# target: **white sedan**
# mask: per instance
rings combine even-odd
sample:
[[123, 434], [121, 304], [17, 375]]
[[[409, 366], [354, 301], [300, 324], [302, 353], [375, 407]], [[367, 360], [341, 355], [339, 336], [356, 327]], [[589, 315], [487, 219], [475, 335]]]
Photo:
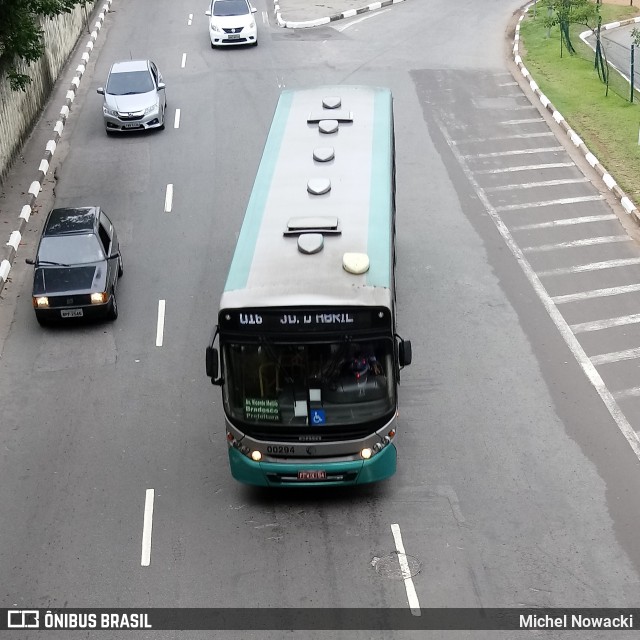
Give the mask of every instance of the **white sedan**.
[[211, 47], [244, 44], [258, 45], [256, 22], [253, 15], [257, 9], [251, 5], [248, 0], [212, 0], [210, 7], [205, 13], [209, 18], [209, 31], [211, 43]]

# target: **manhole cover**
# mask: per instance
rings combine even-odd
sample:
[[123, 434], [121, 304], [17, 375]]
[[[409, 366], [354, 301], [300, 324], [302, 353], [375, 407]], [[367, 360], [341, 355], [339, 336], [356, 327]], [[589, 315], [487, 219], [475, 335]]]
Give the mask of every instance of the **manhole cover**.
[[379, 558], [375, 556], [371, 562], [378, 574], [384, 577], [396, 580], [403, 580], [414, 576], [420, 572], [421, 564], [419, 560], [413, 556], [394, 552], [390, 554]]

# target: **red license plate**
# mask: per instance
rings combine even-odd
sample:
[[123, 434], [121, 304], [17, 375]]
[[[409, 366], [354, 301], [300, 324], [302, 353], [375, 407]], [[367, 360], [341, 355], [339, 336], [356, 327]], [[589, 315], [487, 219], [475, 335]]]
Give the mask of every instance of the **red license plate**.
[[298, 471], [298, 480], [312, 481], [315, 480], [326, 480], [326, 471], [322, 470], [309, 470], [305, 471]]

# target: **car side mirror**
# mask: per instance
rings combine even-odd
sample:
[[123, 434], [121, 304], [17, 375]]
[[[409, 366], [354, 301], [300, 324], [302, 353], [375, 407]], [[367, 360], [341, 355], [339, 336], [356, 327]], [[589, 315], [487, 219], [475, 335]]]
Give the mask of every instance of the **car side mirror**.
[[104, 95], [104, 88], [102, 87], [98, 87], [97, 89], [97, 93], [101, 95]]
[[207, 9], [205, 12], [206, 17], [207, 16], [211, 16], [212, 15], [211, 10]]
[[255, 13], [257, 12], [257, 8], [256, 7], [252, 7], [251, 9], [251, 13]]
[[120, 257], [120, 252], [116, 252], [112, 254], [108, 257], [108, 261], [109, 260], [115, 259]]
[[412, 348], [410, 340], [400, 340], [399, 345], [399, 363], [401, 367], [407, 366], [411, 364], [412, 360]]
[[219, 363], [218, 356], [218, 350], [211, 346], [207, 346], [206, 351], [206, 375], [211, 378], [212, 384], [218, 385], [222, 385], [222, 380], [218, 376], [218, 367]]
[[164, 82], [159, 82], [158, 85], [158, 90], [164, 90], [166, 86]]
[[31, 265], [35, 265], [35, 260], [34, 260], [30, 258], [26, 258], [25, 261], [27, 264]]

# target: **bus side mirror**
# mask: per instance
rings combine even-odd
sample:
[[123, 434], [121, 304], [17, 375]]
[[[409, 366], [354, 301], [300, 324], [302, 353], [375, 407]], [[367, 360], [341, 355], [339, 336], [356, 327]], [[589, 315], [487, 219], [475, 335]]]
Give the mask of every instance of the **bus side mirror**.
[[401, 367], [407, 366], [411, 364], [412, 360], [412, 348], [410, 340], [400, 340], [399, 345], [399, 363]]
[[207, 346], [206, 351], [206, 375], [211, 378], [212, 384], [221, 384], [221, 380], [218, 376], [218, 366], [219, 362], [217, 349], [211, 346]]

